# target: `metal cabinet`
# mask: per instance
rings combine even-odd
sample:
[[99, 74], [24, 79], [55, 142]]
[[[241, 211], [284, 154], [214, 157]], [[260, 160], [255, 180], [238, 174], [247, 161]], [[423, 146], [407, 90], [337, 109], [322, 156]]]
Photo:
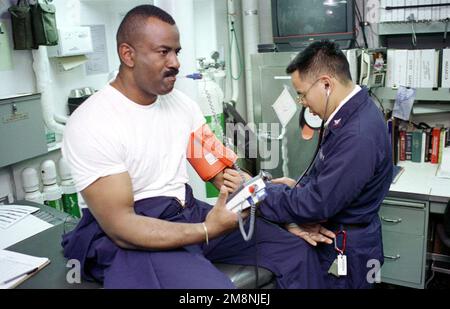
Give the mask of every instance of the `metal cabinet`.
[[429, 205], [427, 201], [422, 201], [386, 198], [380, 209], [379, 214], [382, 224], [382, 231], [384, 258], [385, 260], [381, 270], [382, 281], [388, 283], [417, 288], [424, 288], [425, 282], [426, 248], [428, 221], [428, 211]]
[[[290, 76], [286, 74], [286, 68], [290, 62], [296, 55], [296, 53], [284, 52], [279, 53], [264, 53], [251, 55], [252, 77], [252, 86], [254, 117], [259, 134], [258, 145], [259, 152], [258, 169], [262, 168], [268, 171], [275, 177], [279, 177], [283, 176], [282, 165], [286, 161], [282, 154], [282, 141], [276, 139], [281, 132], [281, 125], [272, 106], [285, 88], [286, 86], [291, 94], [295, 99], [296, 93], [291, 84]], [[312, 157], [318, 140], [318, 133], [317, 131], [313, 139], [307, 141], [302, 139], [298, 119], [300, 112], [300, 108], [298, 108], [297, 113], [287, 126], [286, 136], [284, 140], [287, 151], [287, 166], [289, 173], [289, 177], [294, 178], [298, 177], [306, 168]], [[275, 127], [276, 131], [272, 131]], [[267, 138], [269, 136], [274, 139]]]
[[42, 112], [40, 100], [40, 94], [35, 94], [18, 97], [0, 99], [0, 167], [9, 165], [31, 158], [44, 154], [48, 152], [45, 135], [45, 130], [42, 116]]

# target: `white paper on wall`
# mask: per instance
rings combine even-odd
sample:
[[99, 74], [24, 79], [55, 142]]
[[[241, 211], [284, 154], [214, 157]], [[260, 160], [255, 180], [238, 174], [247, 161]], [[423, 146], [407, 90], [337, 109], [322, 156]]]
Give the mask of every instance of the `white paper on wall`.
[[105, 25], [90, 25], [93, 47], [94, 50], [93, 53], [87, 55], [88, 61], [86, 64], [86, 74], [89, 75], [102, 74], [109, 73], [109, 69], [108, 54], [106, 36]]
[[294, 116], [297, 110], [297, 107], [295, 102], [288, 90], [286, 86], [276, 101], [272, 106], [283, 128], [285, 128]]

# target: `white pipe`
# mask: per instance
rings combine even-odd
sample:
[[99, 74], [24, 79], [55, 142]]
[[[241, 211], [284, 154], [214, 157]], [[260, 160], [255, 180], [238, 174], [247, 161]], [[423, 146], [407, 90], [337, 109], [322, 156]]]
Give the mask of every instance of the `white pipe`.
[[68, 120], [68, 117], [67, 116], [57, 115], [59, 114], [54, 114], [54, 118], [56, 122], [63, 124], [66, 124]]
[[239, 81], [232, 77], [237, 77], [239, 73], [240, 67], [238, 51], [237, 46], [238, 42], [232, 31], [232, 23], [236, 24], [235, 23], [236, 19], [236, 13], [234, 0], [228, 0], [228, 8], [229, 24], [228, 22], [229, 36], [230, 38], [229, 43], [231, 47], [230, 54], [231, 62], [230, 67], [231, 65], [232, 87], [232, 92], [231, 101], [237, 103], [239, 96]]
[[258, 0], [246, 0], [242, 1], [243, 23], [244, 40], [245, 62], [246, 90], [247, 119], [249, 123], [254, 123], [253, 104], [252, 84], [251, 59], [251, 54], [257, 54], [257, 45], [259, 44], [260, 38], [259, 23]]
[[55, 116], [53, 103], [54, 97], [51, 86], [52, 82], [50, 75], [50, 65], [46, 47], [40, 46], [38, 50], [32, 50], [33, 60], [33, 69], [35, 73], [37, 86], [37, 90], [41, 93], [41, 101], [43, 116], [45, 124], [49, 130], [62, 135], [65, 127], [55, 121]]

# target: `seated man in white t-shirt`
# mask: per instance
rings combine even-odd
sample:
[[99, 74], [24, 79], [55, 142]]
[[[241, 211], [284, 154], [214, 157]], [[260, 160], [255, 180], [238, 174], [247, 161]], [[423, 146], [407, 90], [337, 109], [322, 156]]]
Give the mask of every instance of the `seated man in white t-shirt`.
[[241, 179], [236, 171], [229, 169], [217, 175], [212, 181], [220, 191], [219, 199], [214, 207], [195, 199], [187, 183], [186, 154], [190, 135], [205, 123], [198, 105], [173, 87], [179, 67], [177, 55], [180, 50], [179, 33], [172, 16], [152, 5], [143, 5], [135, 8], [126, 15], [118, 30], [117, 44], [121, 65], [117, 78], [82, 104], [70, 118], [65, 133], [62, 151], [70, 166], [77, 186], [88, 206], [77, 228], [63, 237], [64, 255], [70, 259], [78, 259], [81, 263], [83, 276], [103, 282], [105, 288], [234, 288], [231, 280], [214, 267], [210, 261], [253, 266], [257, 249], [258, 265], [274, 272], [279, 288], [320, 287], [322, 278], [307, 271], [301, 261], [318, 262], [316, 254], [304, 241], [275, 225], [258, 218], [256, 232], [251, 241], [245, 242], [237, 229], [238, 215], [226, 209], [227, 191], [235, 190]]

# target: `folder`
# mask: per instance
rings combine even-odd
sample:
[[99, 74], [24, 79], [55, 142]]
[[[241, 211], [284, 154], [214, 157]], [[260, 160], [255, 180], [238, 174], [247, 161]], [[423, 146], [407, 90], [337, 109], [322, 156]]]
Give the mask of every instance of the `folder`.
[[442, 50], [442, 58], [441, 77], [441, 87], [444, 88], [450, 88], [450, 49], [447, 48]]
[[421, 70], [420, 75], [421, 79], [420, 83], [420, 87], [425, 88], [434, 88], [438, 86], [438, 75], [439, 51], [432, 49], [425, 49], [421, 51]]
[[395, 63], [394, 67], [395, 73], [395, 77], [394, 84], [398, 86], [397, 87], [401, 86], [405, 86], [406, 88], [407, 82], [407, 66], [408, 50], [399, 49], [395, 51]]
[[414, 50], [414, 63], [413, 88], [420, 88], [421, 82], [421, 76], [420, 78], [421, 70], [421, 50]]
[[[438, 6], [432, 8], [432, 21], [439, 21], [440, 19], [440, 7]], [[435, 4], [441, 4], [441, 2], [441, 0], [432, 0], [432, 3]], [[442, 3], [446, 3], [444, 2], [442, 2]]]
[[387, 62], [386, 83], [386, 87], [391, 88], [397, 87], [396, 80], [396, 70], [395, 72], [396, 64], [395, 49], [388, 49], [387, 52]]
[[[397, 13], [396, 20], [398, 22], [404, 22], [405, 20], [405, 9], [403, 8], [401, 9], [397, 9]], [[397, 0], [396, 2], [396, 6], [401, 7], [405, 6], [405, 0]]]
[[407, 72], [406, 87], [410, 87], [415, 88], [414, 80], [414, 76], [415, 70], [414, 72], [415, 56], [415, 50], [408, 50], [407, 53]]

